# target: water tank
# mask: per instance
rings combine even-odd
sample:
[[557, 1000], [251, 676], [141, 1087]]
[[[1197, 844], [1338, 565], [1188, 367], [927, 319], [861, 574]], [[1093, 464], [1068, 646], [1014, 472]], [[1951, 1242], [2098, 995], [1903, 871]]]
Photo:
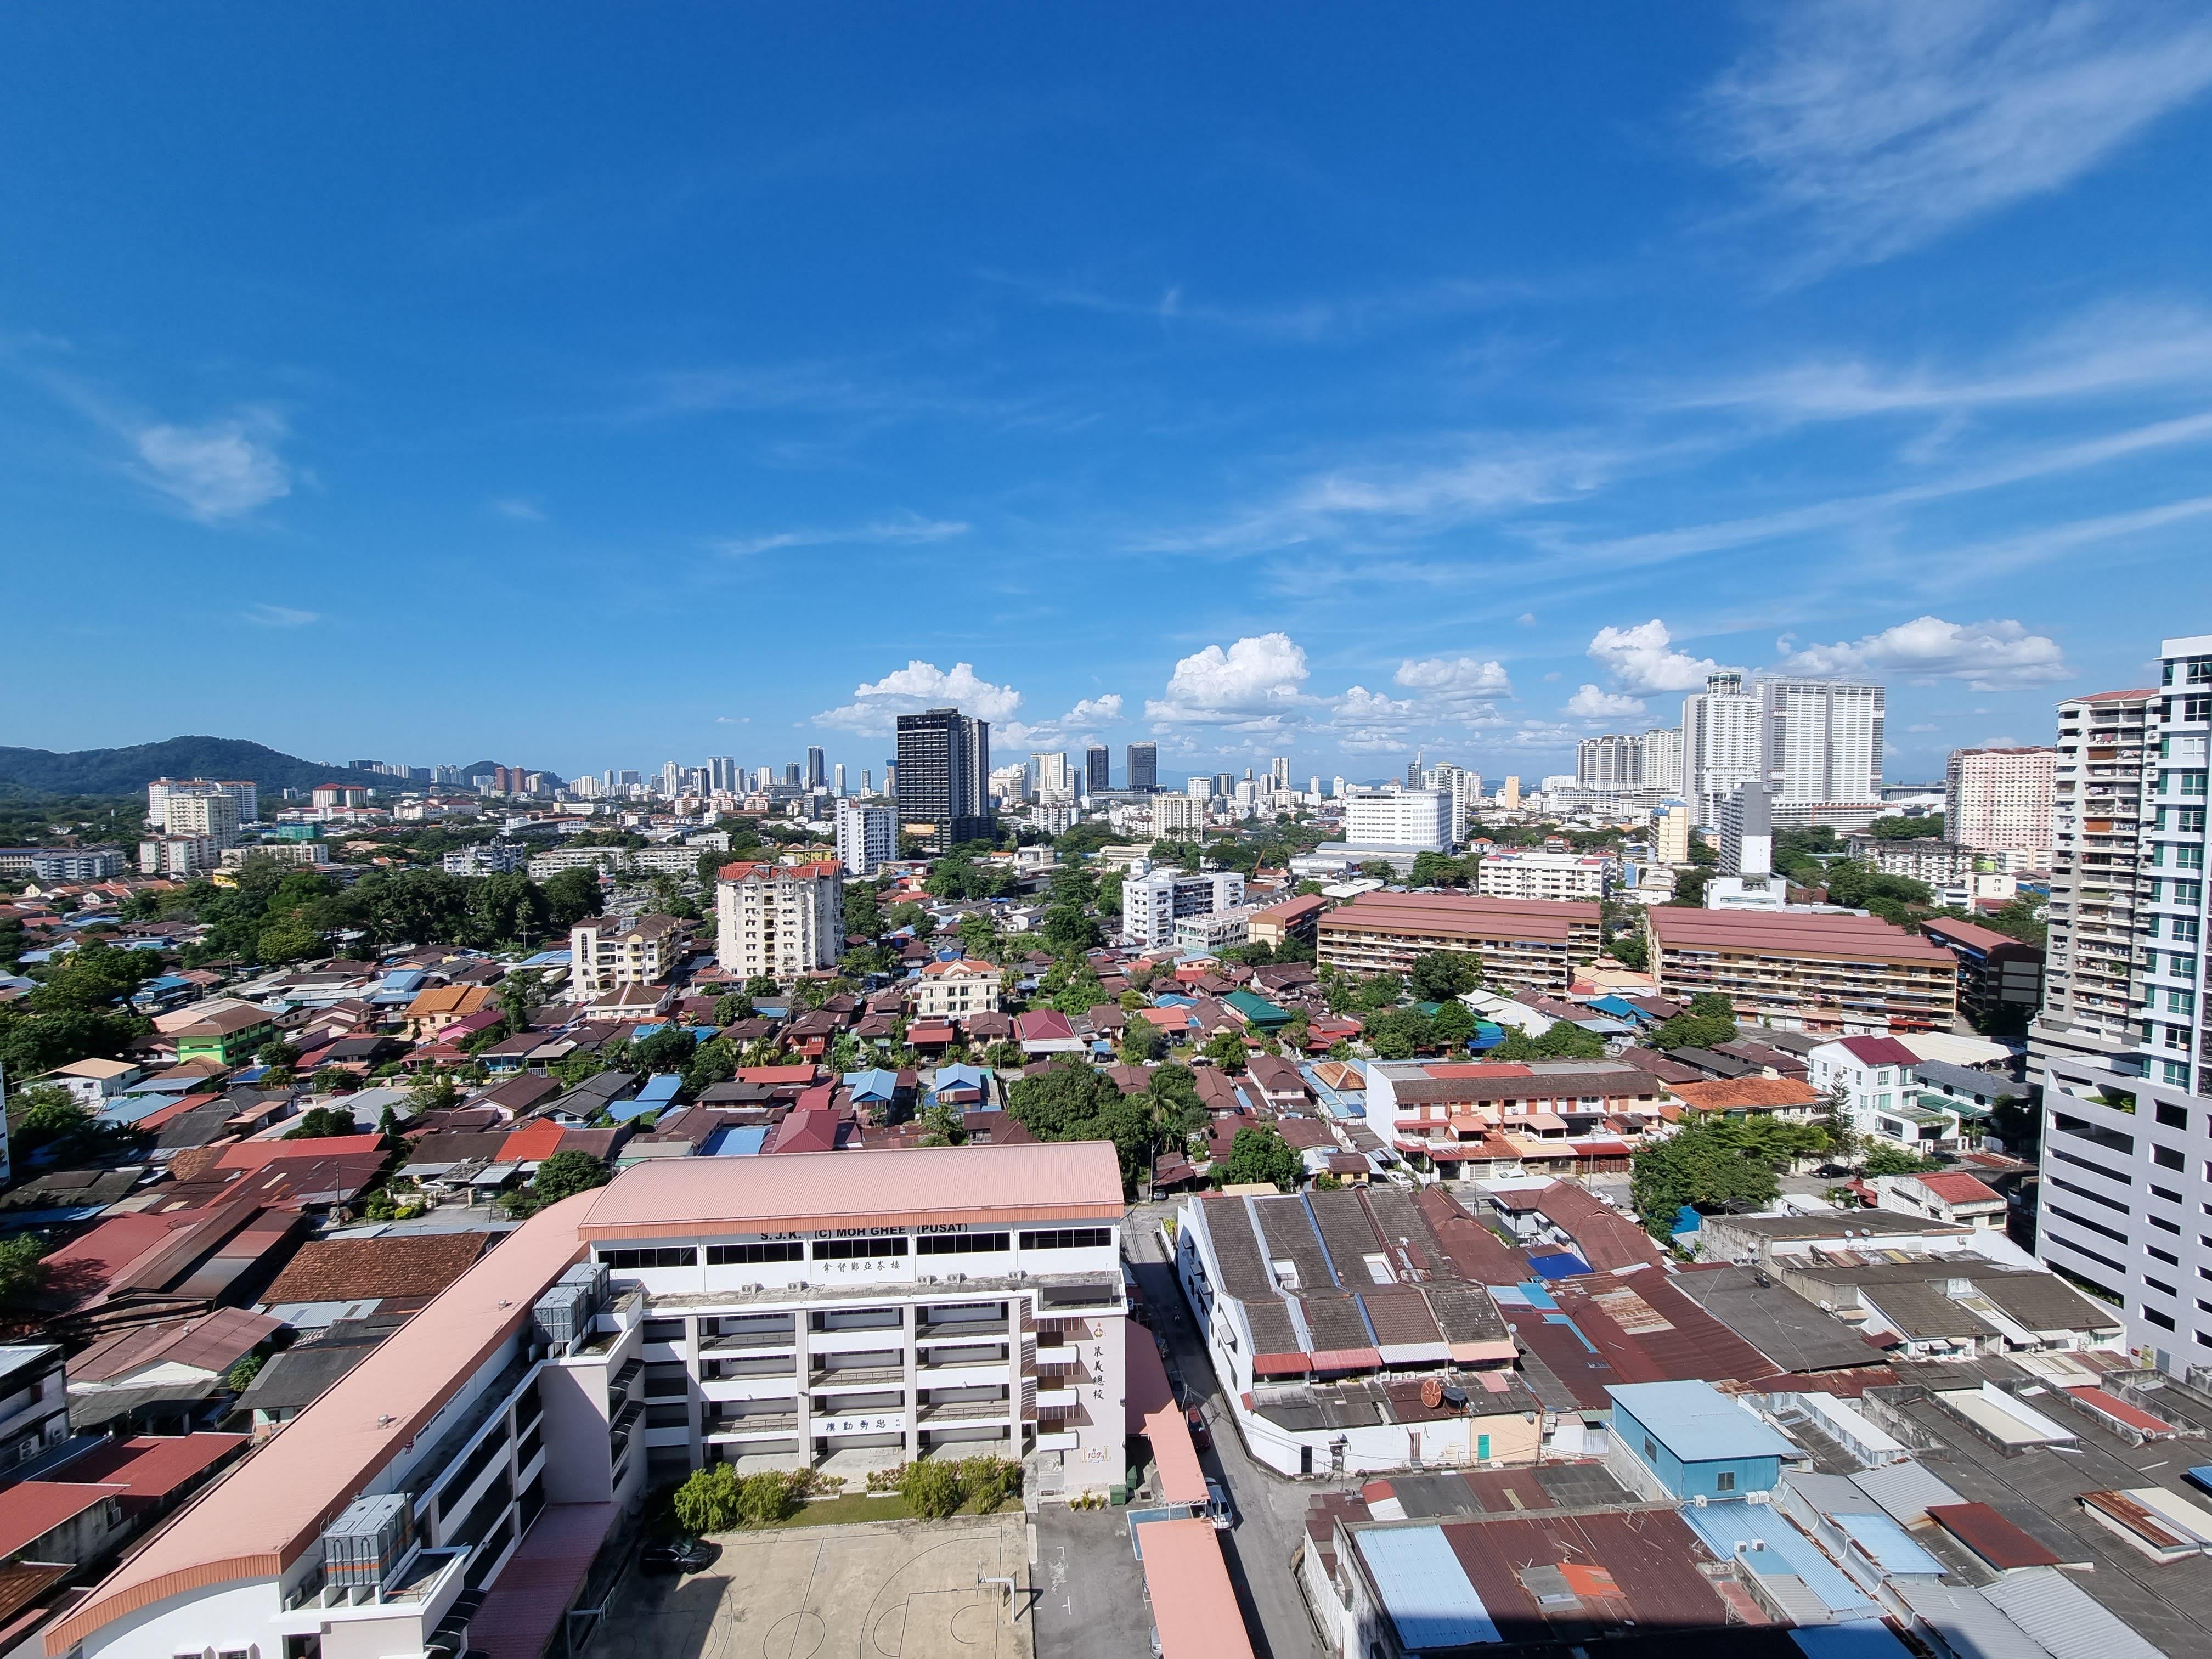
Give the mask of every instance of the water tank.
[[533, 1327], [538, 1339], [559, 1351], [590, 1330], [595, 1314], [595, 1300], [589, 1284], [562, 1282], [556, 1285], [538, 1300], [532, 1309]]
[[558, 1282], [564, 1285], [579, 1284], [588, 1286], [595, 1306], [605, 1306], [609, 1297], [611, 1272], [605, 1263], [586, 1261], [578, 1263], [568, 1270]]
[[325, 1581], [333, 1586], [374, 1586], [382, 1583], [404, 1553], [412, 1536], [413, 1514], [411, 1498], [404, 1492], [358, 1498], [323, 1531]]

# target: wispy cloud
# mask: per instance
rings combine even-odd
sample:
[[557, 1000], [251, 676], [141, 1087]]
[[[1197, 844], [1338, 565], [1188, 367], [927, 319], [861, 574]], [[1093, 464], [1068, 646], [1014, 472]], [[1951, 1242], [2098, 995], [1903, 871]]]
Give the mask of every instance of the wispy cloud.
[[1441, 279], [1354, 295], [1271, 301], [1225, 301], [1201, 297], [1183, 283], [1170, 283], [1137, 297], [1091, 283], [1043, 280], [988, 270], [979, 273], [985, 281], [1017, 291], [1040, 306], [1081, 310], [1171, 326], [1212, 328], [1271, 341], [1312, 343], [1363, 336], [1382, 329], [1560, 296], [1559, 285], [1517, 282]]
[[921, 544], [947, 540], [967, 533], [971, 527], [967, 522], [931, 520], [911, 514], [862, 525], [836, 528], [804, 529], [724, 538], [713, 544], [720, 551], [734, 556], [744, 556], [786, 549], [851, 544]]
[[2199, 7], [2080, 0], [2057, 6], [2025, 0], [1804, 0], [1770, 10], [1767, 33], [1705, 91], [1696, 119], [1711, 155], [1752, 174], [1765, 210], [1799, 221], [1806, 237], [1808, 270], [1882, 260], [1933, 240], [1954, 227], [2069, 184], [2212, 83], [2212, 25]]
[[308, 625], [321, 620], [321, 613], [264, 603], [251, 605], [240, 614], [244, 620], [259, 626], [279, 628], [295, 628]]
[[130, 434], [137, 458], [136, 476], [204, 522], [216, 523], [239, 519], [291, 492], [293, 476], [275, 447], [283, 434], [283, 423], [271, 413], [260, 411], [191, 426], [163, 423], [142, 426]]
[[490, 510], [500, 516], [520, 522], [535, 524], [546, 522], [549, 516], [544, 508], [533, 501], [524, 497], [510, 496], [495, 498], [489, 502]]

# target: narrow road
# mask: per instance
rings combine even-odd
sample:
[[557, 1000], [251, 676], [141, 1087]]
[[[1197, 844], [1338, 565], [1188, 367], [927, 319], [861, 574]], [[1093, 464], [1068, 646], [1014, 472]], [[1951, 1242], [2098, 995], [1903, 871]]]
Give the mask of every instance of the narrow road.
[[1200, 1455], [1207, 1475], [1223, 1483], [1237, 1510], [1237, 1525], [1222, 1537], [1225, 1559], [1260, 1659], [1322, 1659], [1322, 1652], [1303, 1598], [1291, 1576], [1290, 1560], [1303, 1539], [1308, 1498], [1321, 1488], [1290, 1480], [1257, 1465], [1247, 1455], [1182, 1293], [1158, 1226], [1169, 1206], [1147, 1205], [1130, 1212], [1124, 1235], [1152, 1328], [1167, 1338], [1172, 1364], [1189, 1400], [1203, 1400], [1213, 1447]]

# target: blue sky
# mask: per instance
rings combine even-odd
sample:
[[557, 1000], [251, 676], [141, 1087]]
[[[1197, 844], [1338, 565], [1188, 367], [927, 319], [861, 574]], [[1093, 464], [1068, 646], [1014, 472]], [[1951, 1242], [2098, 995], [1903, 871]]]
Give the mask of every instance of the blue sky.
[[1870, 674], [1890, 684], [1891, 777], [1929, 777], [1957, 744], [2047, 738], [2056, 696], [2141, 680], [2160, 636], [2210, 629], [2212, 15], [2189, 5], [1865, 3], [1729, 9], [1477, 7], [11, 6], [0, 27], [0, 532], [11, 605], [9, 743], [73, 749], [210, 732], [323, 758], [506, 759], [570, 773], [723, 754], [779, 764], [816, 741], [853, 766], [880, 765], [896, 712], [947, 700], [994, 717], [1001, 750], [1158, 738], [1169, 774], [1291, 755], [1296, 775], [1391, 772], [1415, 745], [1496, 775], [1560, 770], [1579, 734], [1668, 722], [1711, 665]]

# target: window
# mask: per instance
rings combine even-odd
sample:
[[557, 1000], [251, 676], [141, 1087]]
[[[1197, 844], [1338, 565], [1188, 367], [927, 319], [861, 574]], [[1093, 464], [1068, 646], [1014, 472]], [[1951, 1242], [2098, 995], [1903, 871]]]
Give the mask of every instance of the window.
[[2179, 1236], [2181, 1231], [2179, 1224], [2156, 1215], [2152, 1215], [2148, 1218], [2153, 1226], [2170, 1234]]
[[1716, 1490], [1723, 1492], [1733, 1492], [1735, 1488], [1735, 1474], [1732, 1472], [1723, 1471], [1716, 1474]]
[[1009, 1249], [1011, 1240], [1009, 1232], [999, 1231], [966, 1234], [924, 1234], [915, 1239], [915, 1255], [956, 1255], [1004, 1252]]
[[2172, 1317], [2145, 1305], [2142, 1310], [2142, 1316], [2147, 1322], [2166, 1330], [2171, 1331], [2176, 1329], [2176, 1322]]
[[1644, 1456], [1648, 1462], [1656, 1459], [1657, 1445], [1652, 1438], [1646, 1437], [1643, 1443]]
[[707, 1248], [708, 1265], [750, 1265], [773, 1262], [799, 1261], [804, 1259], [804, 1245], [796, 1241], [727, 1245], [711, 1245]]
[[906, 1237], [817, 1240], [812, 1246], [811, 1256], [815, 1261], [869, 1259], [907, 1256], [909, 1242]]
[[2148, 1189], [2153, 1197], [2166, 1201], [2178, 1204], [2183, 1201], [2180, 1194], [2152, 1183]]
[[1020, 1247], [1023, 1250], [1100, 1248], [1109, 1246], [1113, 1241], [1113, 1230], [1106, 1228], [1046, 1230], [1021, 1232]]
[[2146, 1254], [2156, 1260], [2171, 1266], [2179, 1266], [2179, 1261], [2177, 1256], [2157, 1247], [2146, 1244], [2144, 1248]]
[[2147, 1286], [2161, 1293], [2170, 1296], [2178, 1294], [2174, 1285], [2147, 1277], [2144, 1281]]
[[2154, 1164], [2163, 1168], [2180, 1170], [2185, 1167], [2185, 1156], [2179, 1149], [2160, 1145], [2153, 1146], [2153, 1158]]
[[597, 1258], [600, 1263], [612, 1269], [630, 1270], [647, 1268], [691, 1267], [697, 1265], [697, 1251], [695, 1246], [601, 1251]]
[[643, 1322], [642, 1339], [646, 1342], [662, 1343], [682, 1343], [686, 1338], [685, 1321], [678, 1319], [647, 1319]]
[[2188, 1115], [2185, 1109], [2167, 1103], [2159, 1103], [2156, 1108], [2156, 1121], [2160, 1125], [2185, 1130], [2188, 1127]]

